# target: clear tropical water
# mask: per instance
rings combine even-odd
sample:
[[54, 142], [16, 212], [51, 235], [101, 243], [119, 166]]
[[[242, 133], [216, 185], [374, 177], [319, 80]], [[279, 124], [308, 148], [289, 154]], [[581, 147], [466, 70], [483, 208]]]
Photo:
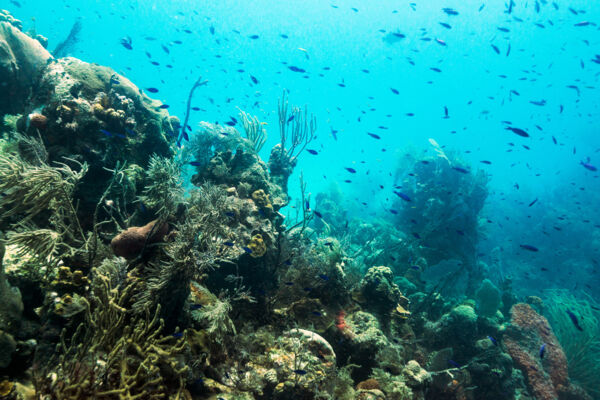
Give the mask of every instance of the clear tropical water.
[[[581, 161], [600, 166], [597, 118], [600, 113], [598, 91], [600, 65], [594, 62], [600, 40], [597, 4], [584, 1], [553, 2], [517, 1], [509, 14], [506, 2], [332, 2], [310, 1], [272, 2], [108, 2], [23, 1], [20, 8], [6, 4], [26, 25], [49, 37], [50, 49], [67, 35], [75, 19], [83, 20], [81, 40], [71, 54], [83, 60], [111, 66], [141, 87], [158, 87], [157, 98], [170, 105], [170, 113], [183, 117], [189, 88], [199, 74], [210, 83], [196, 93], [193, 104], [206, 111], [192, 112], [190, 126], [202, 121], [226, 123], [242, 109], [267, 122], [268, 140], [263, 157], [278, 140], [277, 101], [285, 88], [292, 104], [307, 105], [318, 121], [317, 140], [310, 146], [319, 151], [319, 156], [303, 155], [295, 173], [302, 171], [313, 195], [335, 184], [339, 185], [351, 211], [359, 217], [384, 216], [393, 196], [378, 185], [392, 186], [400, 157], [408, 150], [433, 152], [428, 139], [433, 138], [445, 148], [457, 151], [473, 170], [482, 169], [489, 175], [490, 196], [482, 215], [494, 222], [485, 226], [484, 253], [500, 245], [510, 272], [527, 290], [558, 286], [595, 293], [600, 283], [598, 244], [598, 174], [583, 167]], [[505, 129], [504, 120], [529, 132], [530, 138], [522, 138]], [[519, 243], [532, 243], [542, 251], [533, 255], [518, 248]], [[406, 35], [392, 44], [383, 39], [394, 31]], [[134, 50], [123, 48], [118, 41], [129, 35]], [[292, 193], [298, 188], [296, 175], [289, 180]], [[356, 167], [358, 174], [351, 176], [343, 167]], [[442, 8], [453, 8], [459, 15], [448, 15]], [[290, 71], [289, 65], [304, 69], [305, 73]], [[543, 265], [550, 269], [545, 274], [538, 271]], [[589, 20], [589, 26], [575, 26]], [[381, 136], [377, 141], [368, 132]], [[541, 107], [530, 102], [546, 102]]]
[[[316, 137], [302, 154], [289, 181], [290, 204], [280, 211], [293, 221], [300, 207], [300, 172], [311, 196], [310, 206], [318, 212], [317, 194], [341, 192], [340, 205], [348, 222], [396, 221], [398, 212], [425, 204], [400, 198], [399, 192], [412, 199], [408, 183], [420, 184], [409, 158], [435, 160], [452, 153], [453, 174], [487, 176], [487, 198], [475, 221], [478, 234], [475, 258], [487, 265], [482, 276], [499, 286], [509, 276], [516, 296], [544, 296], [546, 289], [566, 289], [574, 298], [600, 300], [600, 188], [596, 166], [600, 168], [600, 3], [586, 0], [430, 1], [349, 1], [345, 0], [235, 1], [51, 1], [17, 0], [0, 3], [24, 23], [24, 31], [32, 30], [49, 38], [49, 51], [68, 35], [74, 21], [81, 20], [81, 35], [68, 55], [88, 62], [109, 66], [170, 107], [167, 111], [183, 120], [190, 88], [199, 76], [209, 82], [194, 93], [189, 124], [194, 129], [201, 120], [224, 125], [243, 110], [265, 122], [268, 139], [260, 154], [265, 161], [271, 148], [280, 141], [277, 102], [286, 90], [290, 103], [306, 107], [317, 119]], [[442, 234], [460, 241], [463, 231], [455, 226]], [[430, 280], [440, 279], [444, 265], [428, 272]], [[328, 221], [342, 227], [346, 221]]]

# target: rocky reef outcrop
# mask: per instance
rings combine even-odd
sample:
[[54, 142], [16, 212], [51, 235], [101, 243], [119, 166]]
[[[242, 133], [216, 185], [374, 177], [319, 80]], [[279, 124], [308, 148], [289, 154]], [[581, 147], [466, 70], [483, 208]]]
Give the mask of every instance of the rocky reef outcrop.
[[4, 118], [8, 115], [17, 120], [14, 133], [41, 138], [46, 148], [45, 162], [54, 163], [87, 164], [87, 172], [79, 186], [80, 216], [92, 214], [95, 202], [106, 188], [112, 176], [110, 171], [126, 163], [129, 167], [128, 179], [133, 190], [143, 188], [145, 175], [136, 171], [144, 171], [152, 154], [166, 157], [174, 155], [172, 145], [179, 130], [179, 120], [160, 107], [162, 103], [148, 97], [130, 81], [110, 68], [88, 63], [72, 58], [55, 59], [38, 41], [21, 32], [18, 24], [12, 23], [4, 13], [4, 21], [0, 20], [0, 86], [4, 88], [0, 93], [0, 116]]
[[5, 11], [0, 11], [0, 115], [21, 113], [25, 107], [29, 97], [32, 93], [48, 62], [52, 57], [39, 41], [24, 34], [21, 30], [22, 24]]
[[534, 397], [539, 400], [564, 399], [591, 399], [569, 381], [567, 359], [562, 348], [546, 318], [537, 313], [529, 304], [520, 303], [513, 306], [511, 310], [511, 327], [507, 330], [504, 342], [508, 352], [524, 375], [526, 379], [527, 385]]

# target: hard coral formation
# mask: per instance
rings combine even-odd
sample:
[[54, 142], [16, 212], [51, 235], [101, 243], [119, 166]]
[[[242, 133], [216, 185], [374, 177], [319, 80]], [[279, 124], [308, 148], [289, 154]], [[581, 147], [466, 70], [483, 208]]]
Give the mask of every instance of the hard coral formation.
[[119, 163], [131, 163], [144, 166], [152, 153], [164, 156], [171, 156], [174, 133], [179, 129], [179, 121], [158, 107], [160, 103], [147, 97], [132, 83], [109, 68], [83, 62], [73, 58], [54, 59], [36, 40], [32, 39], [7, 22], [0, 22], [0, 86], [5, 88], [0, 95], [0, 114], [23, 114], [17, 128], [20, 132], [29, 135], [41, 135], [47, 146], [47, 157], [49, 162], [63, 162], [65, 157], [88, 163], [90, 173], [83, 180], [78, 198], [80, 202], [79, 215], [93, 215], [94, 201], [99, 198], [111, 179], [110, 171]]
[[553, 400], [559, 398], [560, 393], [567, 392], [570, 384], [566, 357], [546, 318], [540, 315], [530, 306], [522, 302], [513, 306], [511, 310], [511, 325], [507, 331], [504, 342], [508, 352], [524, 375], [529, 389], [537, 400]]
[[266, 253], [267, 249], [266, 245], [261, 234], [255, 234], [250, 242], [247, 247], [250, 249], [250, 256], [256, 258], [262, 257]]
[[22, 301], [20, 292], [18, 288], [11, 287], [7, 279], [3, 266], [3, 261], [5, 250], [4, 244], [0, 240], [0, 368], [7, 368], [12, 359], [12, 356], [16, 349], [16, 342], [13, 335], [17, 335], [20, 331], [22, 314], [24, 307]]
[[484, 279], [476, 293], [477, 302], [478, 308], [480, 312], [483, 316], [490, 317], [494, 316], [499, 308], [501, 304], [501, 294], [499, 289], [488, 279]]
[[398, 287], [393, 281], [393, 275], [392, 271], [389, 267], [381, 266], [377, 266], [369, 269], [360, 284], [360, 290], [367, 306], [376, 312], [385, 313], [391, 313], [402, 302], [402, 309], [401, 313], [406, 316], [407, 299], [403, 296]]
[[21, 32], [19, 23], [7, 12], [1, 11], [0, 16], [0, 86], [2, 90], [0, 94], [0, 115], [20, 113], [26, 106], [27, 98], [36, 85], [37, 80], [41, 75], [47, 63], [52, 57], [37, 40], [33, 39]]

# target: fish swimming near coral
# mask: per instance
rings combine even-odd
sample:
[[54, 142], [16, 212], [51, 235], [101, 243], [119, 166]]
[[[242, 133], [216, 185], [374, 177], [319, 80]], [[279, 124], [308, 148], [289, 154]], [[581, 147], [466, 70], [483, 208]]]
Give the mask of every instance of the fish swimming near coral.
[[579, 321], [577, 317], [573, 312], [568, 309], [567, 308], [566, 312], [571, 320], [573, 324], [579, 331], [583, 331], [583, 329], [579, 323]]

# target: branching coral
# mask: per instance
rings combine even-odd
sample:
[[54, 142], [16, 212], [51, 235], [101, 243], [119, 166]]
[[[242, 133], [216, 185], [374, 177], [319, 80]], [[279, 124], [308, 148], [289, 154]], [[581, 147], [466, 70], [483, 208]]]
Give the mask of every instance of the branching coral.
[[146, 309], [153, 309], [158, 304], [162, 304], [164, 314], [168, 325], [174, 324], [181, 313], [182, 307], [189, 293], [189, 284], [192, 279], [199, 279], [207, 272], [224, 262], [228, 262], [228, 255], [223, 253], [221, 243], [227, 232], [222, 220], [226, 205], [226, 193], [223, 188], [209, 184], [204, 184], [200, 189], [191, 191], [185, 214], [181, 218], [181, 223], [175, 224], [173, 240], [166, 244], [162, 256], [145, 266], [140, 266], [144, 277], [143, 282], [145, 289], [140, 291], [135, 297], [134, 309], [140, 312]]
[[154, 155], [149, 159], [148, 172], [148, 184], [145, 188], [143, 193], [140, 197], [140, 201], [147, 207], [155, 211], [161, 221], [165, 221], [169, 215], [175, 213], [179, 204], [183, 203], [183, 190], [181, 178], [181, 167], [175, 160]]
[[257, 117], [253, 117], [244, 111], [240, 110], [240, 117], [245, 131], [246, 137], [253, 145], [254, 151], [259, 154], [267, 139], [267, 134], [261, 123]]
[[304, 111], [298, 107], [292, 107], [291, 114], [288, 114], [288, 102], [285, 90], [278, 104], [278, 108], [280, 132], [280, 146], [279, 150], [282, 156], [288, 158], [290, 164], [295, 165], [298, 156], [315, 137], [315, 133], [317, 128], [316, 119], [312, 114], [308, 117], [308, 111], [305, 107]]
[[80, 39], [80, 34], [82, 27], [81, 19], [77, 19], [73, 25], [67, 37], [63, 41], [58, 44], [53, 52], [53, 57], [59, 58], [67, 56], [73, 50]]
[[[159, 319], [160, 307], [152, 315], [146, 310], [146, 317], [131, 317], [127, 307], [137, 282], [128, 283], [119, 281], [123, 274], [119, 271], [123, 264], [115, 260], [97, 269], [93, 284], [93, 296], [91, 304], [86, 302], [86, 322], [81, 324], [68, 342], [63, 331], [56, 359], [44, 366], [38, 365], [36, 372], [37, 393], [50, 395], [57, 399], [101, 398], [114, 399], [158, 399], [170, 395], [179, 398], [182, 394], [188, 367], [182, 364], [179, 357], [185, 350], [185, 339], [180, 335], [161, 337], [164, 323]], [[113, 287], [114, 282], [120, 282], [120, 287]]]
[[192, 311], [191, 314], [194, 319], [205, 326], [206, 331], [215, 342], [223, 344], [224, 336], [230, 332], [236, 334], [235, 326], [229, 316], [232, 309], [231, 303], [228, 298], [219, 298], [210, 292], [204, 287], [198, 284], [192, 283], [192, 290], [200, 293], [209, 300], [202, 308]]
[[4, 209], [2, 215], [4, 219], [17, 214], [25, 214], [22, 223], [30, 220], [42, 212], [49, 210], [62, 212], [72, 219], [76, 219], [76, 213], [71, 201], [76, 185], [86, 173], [88, 167], [85, 163], [80, 165], [80, 171], [75, 171], [65, 164], [61, 164], [57, 167], [53, 168], [45, 164], [38, 166], [31, 165], [15, 154], [0, 154], [0, 190], [4, 195], [0, 200], [0, 209]]
[[[545, 291], [546, 316], [547, 315], [555, 333], [564, 350], [568, 363], [569, 377], [596, 398], [600, 398], [600, 365], [598, 361], [600, 357], [600, 316], [598, 312], [599, 306], [591, 297], [586, 295], [586, 299], [577, 299], [566, 289], [554, 289]], [[572, 312], [577, 318], [581, 331], [576, 328], [567, 311]]]
[[290, 115], [288, 117], [288, 103], [284, 92], [279, 104], [280, 143], [272, 148], [268, 164], [272, 179], [278, 185], [287, 193], [287, 181], [297, 163], [297, 159], [300, 154], [315, 137], [315, 132], [317, 128], [315, 117], [311, 114], [309, 118], [307, 109], [303, 111], [299, 108], [293, 107]]

